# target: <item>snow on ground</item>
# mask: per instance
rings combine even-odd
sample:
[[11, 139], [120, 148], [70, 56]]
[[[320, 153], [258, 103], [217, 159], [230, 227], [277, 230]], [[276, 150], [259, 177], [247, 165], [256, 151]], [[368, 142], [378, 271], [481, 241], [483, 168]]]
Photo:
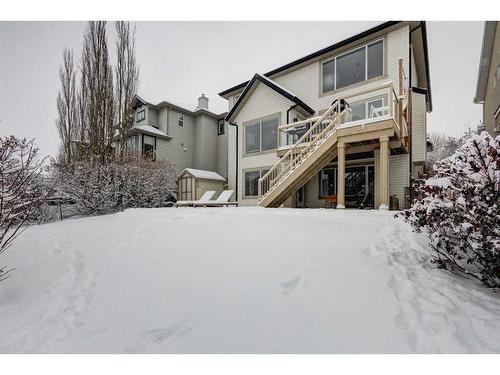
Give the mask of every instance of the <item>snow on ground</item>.
[[167, 208], [163, 209], [135, 209], [112, 215], [71, 220], [29, 228], [0, 259], [1, 264], [16, 267], [13, 276], [0, 284], [0, 352], [103, 353], [426, 353], [500, 352], [500, 294], [431, 266], [424, 234], [413, 234], [411, 229], [388, 212], [345, 210], [309, 210], [242, 208]]

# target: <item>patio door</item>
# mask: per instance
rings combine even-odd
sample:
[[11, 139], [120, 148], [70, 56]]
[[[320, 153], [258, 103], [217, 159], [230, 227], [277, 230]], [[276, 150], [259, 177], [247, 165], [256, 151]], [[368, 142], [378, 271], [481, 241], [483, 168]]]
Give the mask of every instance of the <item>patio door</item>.
[[355, 167], [347, 167], [345, 170], [345, 205], [349, 208], [372, 207], [374, 203], [373, 199], [374, 193], [374, 166], [357, 166]]

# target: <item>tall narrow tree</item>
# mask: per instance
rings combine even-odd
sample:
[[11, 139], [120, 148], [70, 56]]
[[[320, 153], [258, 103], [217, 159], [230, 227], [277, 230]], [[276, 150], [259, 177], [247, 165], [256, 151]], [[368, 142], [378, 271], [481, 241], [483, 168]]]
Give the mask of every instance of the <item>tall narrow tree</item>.
[[113, 134], [114, 109], [113, 96], [113, 75], [112, 68], [109, 62], [106, 27], [106, 21], [90, 21], [87, 26], [84, 39], [81, 62], [81, 91], [80, 96], [84, 121], [82, 130], [88, 145], [88, 154], [93, 162], [105, 163], [111, 155], [111, 146]]
[[133, 102], [137, 93], [139, 78], [139, 73], [135, 53], [135, 27], [131, 30], [129, 22], [117, 21], [115, 25], [117, 33], [116, 50], [117, 60], [115, 70], [115, 86], [116, 118], [119, 134], [119, 148], [120, 154], [123, 158], [127, 150], [127, 142], [134, 119], [134, 113]]
[[63, 51], [63, 62], [59, 69], [59, 76], [61, 84], [61, 88], [57, 97], [57, 103], [58, 117], [56, 122], [62, 145], [61, 150], [61, 161], [69, 164], [72, 160], [72, 142], [77, 134], [77, 100], [76, 77], [76, 72], [72, 50], [65, 48]]

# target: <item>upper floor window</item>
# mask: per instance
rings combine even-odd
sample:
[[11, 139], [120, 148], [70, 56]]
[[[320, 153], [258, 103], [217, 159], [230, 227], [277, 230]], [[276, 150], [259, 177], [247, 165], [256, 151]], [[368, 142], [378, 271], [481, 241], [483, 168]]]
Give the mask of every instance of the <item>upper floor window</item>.
[[145, 110], [140, 110], [142, 111], [137, 112], [137, 120], [135, 121], [139, 122], [145, 119]]
[[224, 134], [225, 130], [224, 125], [224, 119], [220, 119], [218, 122], [218, 135], [220, 135]]
[[244, 125], [245, 149], [245, 154], [260, 152], [275, 149], [277, 148], [277, 134], [279, 119], [279, 115], [250, 122]]
[[182, 114], [178, 114], [178, 125], [182, 127], [183, 127], [184, 123], [184, 118]]
[[383, 39], [338, 56], [322, 63], [322, 92], [324, 93], [343, 88], [356, 83], [365, 81], [383, 75], [384, 65], [384, 52]]

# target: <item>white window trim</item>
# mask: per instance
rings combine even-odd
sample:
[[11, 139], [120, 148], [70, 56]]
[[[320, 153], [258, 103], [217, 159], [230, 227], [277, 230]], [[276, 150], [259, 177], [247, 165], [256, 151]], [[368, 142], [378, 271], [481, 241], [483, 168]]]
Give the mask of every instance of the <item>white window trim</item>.
[[178, 114], [177, 119], [178, 126], [183, 127], [184, 125], [184, 118], [183, 114]]
[[262, 167], [258, 168], [246, 169], [242, 170], [243, 178], [243, 196], [242, 194], [243, 199], [257, 199], [259, 198], [258, 191], [258, 184], [257, 187], [257, 195], [246, 195], [246, 181], [245, 177], [246, 173], [259, 172], [259, 179], [273, 167]]
[[[384, 37], [371, 41], [363, 45], [355, 47], [342, 53], [329, 58], [320, 62], [320, 95], [331, 93], [336, 91], [345, 89], [357, 84], [373, 80], [383, 76], [386, 74], [386, 42]], [[343, 56], [363, 48], [365, 49], [365, 80], [337, 89], [337, 59]], [[382, 60], [383, 64], [382, 75], [377, 77], [368, 78], [368, 46], [378, 43], [378, 42], [382, 41], [382, 47], [383, 55]], [[323, 91], [323, 65], [334, 60], [334, 89], [327, 91]]]
[[[279, 131], [277, 131], [276, 147], [272, 149], [262, 150], [262, 122], [269, 119], [276, 118], [278, 119], [278, 125], [279, 127], [281, 117], [281, 113], [275, 113], [275, 114], [259, 118], [254, 120], [248, 121], [243, 124], [243, 155], [246, 156], [255, 155], [272, 152], [278, 149], [279, 145]], [[255, 125], [257, 122], [259, 125], [260, 133], [259, 146], [259, 150], [250, 152], [246, 152], [246, 127], [248, 126]]]

